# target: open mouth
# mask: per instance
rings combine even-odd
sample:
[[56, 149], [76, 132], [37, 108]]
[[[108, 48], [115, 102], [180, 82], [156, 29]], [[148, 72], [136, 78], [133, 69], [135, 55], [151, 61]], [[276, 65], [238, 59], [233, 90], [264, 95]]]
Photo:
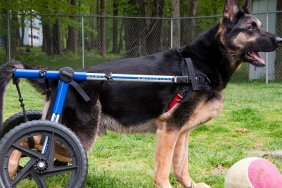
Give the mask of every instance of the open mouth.
[[260, 56], [258, 52], [254, 51], [250, 52], [248, 52], [244, 54], [244, 57], [245, 61], [246, 61], [254, 65], [254, 66], [258, 66], [261, 67], [265, 66], [265, 60]]

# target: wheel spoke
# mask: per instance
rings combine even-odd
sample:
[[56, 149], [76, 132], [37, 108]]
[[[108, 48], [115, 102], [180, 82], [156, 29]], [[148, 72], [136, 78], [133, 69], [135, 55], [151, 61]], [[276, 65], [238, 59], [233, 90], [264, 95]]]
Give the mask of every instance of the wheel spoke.
[[42, 155], [39, 153], [27, 148], [20, 146], [19, 146], [16, 144], [12, 144], [11, 146], [23, 153], [25, 155], [31, 158], [35, 158], [34, 159], [38, 158], [42, 158]]
[[47, 171], [45, 174], [45, 175], [50, 176], [62, 173], [69, 171], [72, 171], [78, 168], [77, 166], [65, 166], [61, 167], [56, 167], [52, 169]]
[[54, 164], [54, 154], [55, 150], [54, 137], [54, 133], [49, 136], [48, 137], [48, 149], [47, 154], [48, 158], [47, 160], [49, 164]]
[[31, 173], [30, 171], [35, 162], [34, 160], [30, 160], [20, 171], [12, 182], [12, 186], [14, 186], [21, 180], [27, 176]]
[[42, 188], [48, 188], [48, 186], [46, 184], [45, 180], [45, 176], [41, 176], [37, 173], [36, 173], [34, 170], [31, 174], [33, 178], [36, 182], [39, 187]]

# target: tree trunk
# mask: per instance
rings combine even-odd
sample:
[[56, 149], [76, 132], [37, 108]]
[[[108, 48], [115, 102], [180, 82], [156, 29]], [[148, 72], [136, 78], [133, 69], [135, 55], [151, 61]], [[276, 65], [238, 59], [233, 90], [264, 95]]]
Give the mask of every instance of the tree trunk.
[[[146, 43], [147, 53], [150, 54], [154, 53], [159, 51], [161, 46], [161, 42], [162, 24], [162, 19], [157, 19], [151, 19], [150, 22], [147, 33]], [[162, 17], [163, 14], [164, 0], [160, 0], [158, 1], [154, 1], [154, 4], [152, 8], [152, 17]]]
[[95, 23], [95, 19], [93, 18], [96, 18], [91, 15], [94, 15], [95, 13], [95, 6], [93, 2], [91, 2], [90, 5], [90, 12], [91, 16], [89, 17], [89, 26], [90, 30], [88, 35], [89, 35], [88, 49], [90, 50], [91, 49], [95, 48], [96, 44], [95, 46], [95, 39], [94, 34], [95, 26], [94, 21]]
[[16, 12], [13, 12], [11, 16], [11, 36], [10, 34], [11, 38], [10, 37], [11, 41], [11, 58], [15, 58], [16, 53], [16, 49], [19, 44], [19, 25], [18, 16]]
[[52, 33], [53, 35], [51, 24], [50, 24], [48, 19], [42, 19], [42, 23], [43, 37], [43, 51], [47, 53], [46, 54], [50, 56], [51, 55], [53, 55], [53, 37]]
[[[119, 34], [118, 33], [118, 18], [114, 17], [113, 20], [113, 51], [112, 49], [113, 53], [117, 53], [115, 54], [119, 53], [118, 38]], [[114, 16], [118, 16], [118, 0], [114, 0], [113, 5], [113, 14]]]
[[[82, 20], [80, 19], [82, 19], [80, 15], [79, 18], [79, 22], [80, 20], [79, 25], [80, 26], [79, 29], [76, 29], [77, 35], [77, 48], [82, 48], [82, 29], [81, 28]], [[77, 5], [80, 10], [81, 5], [81, 1], [79, 0], [78, 3], [78, 5]], [[84, 46], [83, 46], [84, 49], [86, 47]], [[83, 26], [84, 28], [84, 25]]]
[[105, 8], [105, 2], [104, 0], [100, 0], [99, 9], [98, 13], [100, 16], [100, 18], [98, 18], [99, 22], [99, 28], [98, 32], [99, 38], [99, 51], [102, 56], [105, 56], [106, 54], [106, 31], [105, 18], [102, 16], [104, 16]]
[[277, 3], [277, 11], [281, 11], [282, 9], [282, 1], [280, 1], [278, 0]]
[[[277, 48], [276, 51], [276, 55], [275, 70], [275, 74], [276, 80], [282, 80], [282, 59], [281, 61], [282, 53], [282, 48]], [[277, 12], [279, 13], [276, 13], [276, 32], [278, 36], [282, 36], [282, 27], [281, 23], [282, 19], [282, 14], [281, 12]], [[282, 1], [280, 0], [278, 0], [277, 3], [277, 10], [282, 10]]]
[[[72, 26], [69, 25], [68, 28], [67, 46], [67, 50], [73, 52], [71, 53], [76, 53], [77, 51], [77, 42], [76, 29]], [[74, 6], [77, 4], [76, 1], [77, 0], [70, 0], [70, 4]], [[71, 21], [72, 20], [75, 20], [75, 17], [74, 16], [70, 16]]]
[[56, 19], [56, 21], [54, 25], [53, 26], [53, 54], [56, 55], [60, 55], [61, 53], [61, 34], [60, 23], [59, 19]]
[[77, 49], [77, 45], [76, 34], [75, 28], [72, 26], [68, 26], [68, 31], [67, 46], [67, 50], [72, 51], [70, 52], [76, 53]]
[[180, 18], [179, 20], [180, 16], [180, 1], [178, 0], [173, 0], [171, 1], [172, 7], [172, 11], [173, 27], [173, 36], [170, 37], [173, 37], [173, 45], [172, 43], [173, 48], [179, 48], [180, 46]]
[[3, 35], [3, 44], [5, 49], [6, 55], [7, 60], [8, 58], [9, 53], [8, 50], [9, 52], [8, 47], [8, 29], [7, 31], [8, 25], [8, 18], [9, 20], [8, 14], [8, 10], [7, 12], [4, 8], [3, 11], [3, 17], [2, 15], [3, 22], [3, 26], [5, 27]]
[[30, 47], [33, 48], [33, 20], [32, 9], [30, 12]]
[[[51, 20], [50, 16], [44, 16], [40, 19], [42, 19], [42, 32], [43, 40], [42, 51], [43, 51], [49, 56], [53, 55], [53, 36], [52, 27], [50, 23], [51, 21], [49, 20]], [[48, 2], [43, 5], [47, 10], [49, 7]]]
[[[142, 55], [143, 50], [142, 43], [143, 40], [146, 35], [146, 20], [144, 19], [137, 19], [126, 18], [124, 21], [125, 42], [126, 57], [135, 57], [139, 55]], [[125, 8], [124, 12], [128, 15], [133, 16], [146, 16], [145, 13], [145, 2], [141, 0], [129, 0], [128, 3], [128, 7], [129, 5], [130, 9]]]
[[[197, 29], [196, 31], [197, 26], [196, 19], [194, 18], [190, 20], [190, 24], [189, 28], [190, 26], [189, 32], [187, 32], [189, 42], [191, 42], [195, 39], [197, 34]], [[190, 16], [195, 17], [197, 14], [198, 10], [199, 0], [188, 0], [190, 1], [189, 4], [189, 8]]]
[[24, 41], [25, 29], [25, 17], [26, 19], [24, 12], [22, 12], [21, 17], [21, 35], [20, 42], [20, 46], [23, 46], [24, 45]]
[[123, 49], [123, 37], [124, 23], [124, 19], [122, 19], [119, 33], [119, 42], [118, 51], [124, 50]]
[[124, 22], [125, 38], [125, 43], [126, 57], [133, 57], [138, 56], [138, 41], [139, 43], [138, 37], [138, 33], [136, 32], [136, 28], [138, 28], [139, 23], [137, 19], [125, 18]]

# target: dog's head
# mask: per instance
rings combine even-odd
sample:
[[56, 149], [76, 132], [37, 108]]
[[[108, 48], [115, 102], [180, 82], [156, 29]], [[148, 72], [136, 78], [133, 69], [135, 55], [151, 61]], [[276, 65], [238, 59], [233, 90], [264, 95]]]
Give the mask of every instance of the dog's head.
[[222, 20], [219, 26], [218, 34], [218, 38], [220, 42], [228, 52], [228, 54], [231, 54], [231, 60], [234, 62], [247, 62], [252, 64], [256, 66], [265, 66], [265, 62], [263, 58], [261, 58], [258, 52], [265, 52], [274, 51], [282, 42], [282, 38], [278, 37], [275, 35], [264, 30], [261, 23], [257, 18], [250, 14], [252, 10], [252, 0], [246, 0], [242, 8], [237, 0], [226, 0], [223, 16]]

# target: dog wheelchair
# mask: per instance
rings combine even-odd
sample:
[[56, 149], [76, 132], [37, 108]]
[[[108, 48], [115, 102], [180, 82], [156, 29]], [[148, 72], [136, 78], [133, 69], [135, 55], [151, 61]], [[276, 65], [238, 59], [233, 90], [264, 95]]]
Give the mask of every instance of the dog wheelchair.
[[[14, 69], [13, 74], [13, 82], [16, 86], [22, 111], [10, 117], [1, 125], [0, 134], [1, 138], [0, 147], [0, 185], [5, 188], [10, 187], [15, 187], [27, 181], [33, 180], [34, 184], [42, 188], [51, 187], [56, 185], [51, 185], [46, 182], [51, 179], [51, 182], [61, 182], [63, 187], [82, 187], [87, 176], [88, 166], [87, 156], [83, 147], [75, 133], [65, 126], [60, 123], [60, 119], [69, 88], [72, 83], [78, 81], [116, 81], [139, 82], [172, 83], [191, 83], [193, 90], [197, 90], [198, 84], [204, 78], [195, 76], [193, 69], [188, 69], [188, 76], [143, 75], [102, 73], [97, 73], [75, 72], [70, 68], [66, 67], [57, 71], [47, 70]], [[41, 120], [42, 112], [35, 110], [25, 110], [25, 107], [19, 85], [20, 78], [35, 79], [41, 79], [45, 81], [47, 92], [47, 97], [50, 96], [49, 80], [58, 80], [57, 93], [52, 109], [52, 115], [50, 119], [45, 120]], [[179, 93], [173, 100], [171, 105], [174, 105], [182, 100], [184, 96]], [[86, 101], [91, 99], [79, 88], [77, 90]], [[11, 162], [14, 156], [18, 156], [19, 163], [15, 164]], [[40, 144], [34, 145], [34, 138], [40, 139]], [[12, 175], [13, 168], [16, 168], [16, 173]]]

